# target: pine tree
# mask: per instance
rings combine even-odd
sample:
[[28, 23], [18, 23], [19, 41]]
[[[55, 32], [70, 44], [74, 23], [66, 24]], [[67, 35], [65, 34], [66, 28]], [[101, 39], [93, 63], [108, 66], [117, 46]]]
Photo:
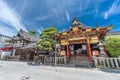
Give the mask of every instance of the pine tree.
[[39, 34], [40, 38], [39, 41], [36, 42], [36, 48], [40, 50], [52, 50], [54, 43], [55, 45], [55, 41], [54, 37], [55, 33], [59, 32], [53, 27], [48, 27], [50, 28], [47, 28], [41, 32], [40, 36]]

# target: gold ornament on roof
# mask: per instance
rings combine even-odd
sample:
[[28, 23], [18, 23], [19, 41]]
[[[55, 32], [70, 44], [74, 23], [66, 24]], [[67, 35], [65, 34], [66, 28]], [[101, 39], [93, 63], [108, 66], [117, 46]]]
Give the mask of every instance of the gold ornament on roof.
[[87, 32], [91, 32], [93, 30], [91, 28], [87, 28], [86, 31]]
[[72, 29], [74, 30], [72, 31], [77, 31], [78, 29], [78, 27], [76, 27]]
[[62, 35], [67, 35], [67, 32], [63, 32]]

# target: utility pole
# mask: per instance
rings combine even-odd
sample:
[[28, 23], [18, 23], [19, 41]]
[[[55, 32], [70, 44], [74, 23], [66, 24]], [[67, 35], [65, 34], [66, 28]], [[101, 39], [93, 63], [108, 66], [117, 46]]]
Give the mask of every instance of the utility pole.
[[[57, 43], [55, 45], [55, 67], [57, 65], [56, 60], [57, 48]], [[56, 32], [55, 35], [55, 41], [57, 42], [56, 37]]]

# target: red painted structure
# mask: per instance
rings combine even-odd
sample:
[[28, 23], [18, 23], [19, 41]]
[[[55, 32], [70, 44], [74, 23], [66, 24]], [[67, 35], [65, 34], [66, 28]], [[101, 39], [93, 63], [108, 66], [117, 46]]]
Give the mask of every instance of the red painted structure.
[[[56, 35], [57, 40], [58, 44], [59, 42], [61, 47], [62, 46], [66, 47], [65, 52], [66, 50], [66, 56], [69, 58], [74, 56], [75, 57], [74, 60], [76, 59], [77, 62], [77, 58], [79, 63], [79, 59], [82, 57], [89, 57], [90, 60], [92, 60], [93, 51], [92, 49], [98, 45], [99, 41], [104, 39], [105, 34], [110, 30], [111, 30], [112, 26], [112, 25], [103, 28], [96, 26], [96, 28], [92, 28], [84, 25], [84, 24], [81, 23], [75, 18], [70, 26], [67, 30]], [[71, 45], [75, 46], [74, 47], [71, 51], [70, 49]], [[76, 49], [75, 47], [76, 45]]]
[[4, 50], [2, 51], [8, 50], [8, 51], [13, 49], [13, 47], [11, 46], [5, 46], [7, 47], [0, 48], [0, 50]]

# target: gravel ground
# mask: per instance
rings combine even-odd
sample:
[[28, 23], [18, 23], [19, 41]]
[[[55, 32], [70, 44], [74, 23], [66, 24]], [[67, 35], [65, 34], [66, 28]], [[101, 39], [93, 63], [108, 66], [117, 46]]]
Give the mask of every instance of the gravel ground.
[[37, 66], [27, 65], [27, 63], [26, 62], [22, 62], [8, 61], [0, 61], [0, 80], [120, 80], [120, 70], [102, 70], [94, 69], [80, 68], [76, 68], [64, 67], [60, 67], [44, 66], [41, 65]]

